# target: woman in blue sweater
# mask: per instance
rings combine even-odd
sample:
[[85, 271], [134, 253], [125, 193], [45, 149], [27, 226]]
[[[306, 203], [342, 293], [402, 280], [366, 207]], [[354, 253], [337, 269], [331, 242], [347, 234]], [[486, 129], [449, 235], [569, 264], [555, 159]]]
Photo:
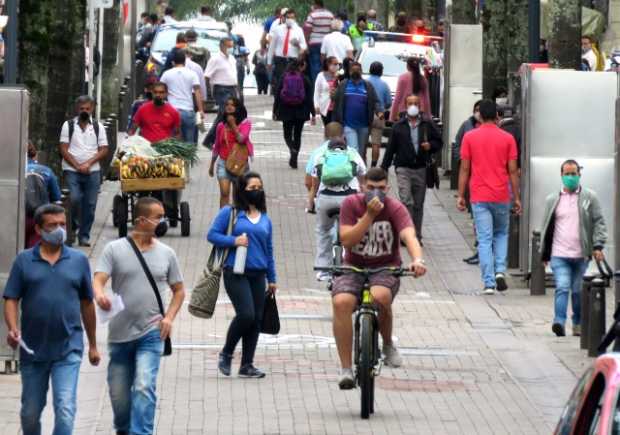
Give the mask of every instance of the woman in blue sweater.
[[[253, 366], [253, 361], [262, 321], [266, 292], [276, 292], [276, 278], [272, 236], [272, 223], [266, 212], [266, 201], [261, 177], [258, 173], [249, 172], [237, 179], [237, 186], [234, 190], [234, 206], [237, 211], [237, 216], [233, 228], [232, 235], [227, 235], [227, 228], [233, 208], [229, 206], [224, 207], [217, 215], [208, 234], [208, 239], [215, 247], [231, 249], [224, 265], [224, 282], [226, 291], [234, 307], [236, 314], [229, 327], [224, 347], [219, 356], [218, 366], [221, 373], [230, 377], [233, 353], [238, 342], [242, 339], [242, 357], [239, 377], [262, 378], [266, 374]], [[240, 275], [233, 273], [237, 246], [244, 246], [248, 248], [244, 273]]]

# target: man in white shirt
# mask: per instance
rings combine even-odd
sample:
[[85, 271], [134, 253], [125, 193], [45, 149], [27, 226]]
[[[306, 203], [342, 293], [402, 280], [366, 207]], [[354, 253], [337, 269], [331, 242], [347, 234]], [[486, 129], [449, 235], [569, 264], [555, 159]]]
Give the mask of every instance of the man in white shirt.
[[341, 65], [345, 58], [353, 59], [353, 46], [350, 37], [342, 33], [341, 30], [343, 26], [343, 22], [340, 20], [333, 20], [331, 26], [331, 33], [324, 37], [321, 48], [321, 58], [322, 60], [328, 57], [332, 56], [336, 57]]
[[175, 12], [173, 8], [171, 7], [166, 7], [163, 19], [162, 18], [162, 23], [165, 24], [173, 24], [178, 22], [175, 17]]
[[289, 8], [286, 13], [286, 20], [284, 24], [278, 26], [272, 31], [271, 40], [268, 53], [268, 69], [273, 70], [273, 83], [278, 84], [287, 65], [290, 60], [300, 58], [303, 53], [307, 48], [306, 40], [304, 34], [303, 29], [297, 25], [295, 11]]
[[212, 16], [212, 11], [211, 7], [207, 6], [202, 6], [201, 9], [201, 16], [200, 16], [196, 19], [200, 21], [210, 22], [214, 22], [215, 20]]
[[586, 61], [589, 67], [589, 71], [597, 71], [597, 57], [592, 47], [593, 41], [590, 36], [582, 36], [581, 41], [582, 53], [581, 58]]
[[304, 25], [308, 35], [309, 55], [310, 72], [311, 76], [311, 82], [314, 83], [317, 76], [321, 70], [322, 63], [320, 53], [322, 44], [324, 37], [330, 33], [331, 29], [331, 23], [335, 17], [329, 10], [325, 8], [323, 0], [314, 0], [313, 8], [308, 16]]
[[174, 67], [163, 74], [160, 81], [168, 86], [168, 101], [178, 111], [181, 116], [181, 132], [183, 141], [190, 143], [196, 143], [196, 113], [194, 109], [196, 107], [199, 113], [203, 116], [203, 101], [200, 86], [200, 82], [196, 73], [185, 66], [186, 60], [185, 50], [177, 50], [174, 54]]
[[90, 246], [90, 231], [93, 224], [101, 179], [100, 168], [100, 161], [105, 158], [108, 152], [108, 144], [104, 126], [97, 121], [92, 119], [95, 103], [91, 96], [85, 95], [79, 97], [76, 102], [76, 108], [78, 116], [64, 123], [61, 130], [60, 141], [60, 152], [63, 159], [62, 164], [65, 182], [69, 189], [72, 208], [71, 212], [74, 230], [79, 227], [78, 240], [80, 246]]

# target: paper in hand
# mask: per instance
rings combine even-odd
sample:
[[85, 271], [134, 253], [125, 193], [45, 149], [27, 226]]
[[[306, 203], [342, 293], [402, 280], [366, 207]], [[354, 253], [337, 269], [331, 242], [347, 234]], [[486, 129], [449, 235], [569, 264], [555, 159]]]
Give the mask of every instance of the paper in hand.
[[109, 321], [120, 312], [125, 308], [122, 298], [119, 294], [113, 293], [109, 299], [111, 305], [110, 310], [106, 311], [97, 306], [97, 316], [99, 323], [103, 324]]
[[34, 355], [34, 351], [28, 347], [24, 340], [20, 337], [19, 340], [19, 344], [22, 349], [27, 353], [31, 355]]

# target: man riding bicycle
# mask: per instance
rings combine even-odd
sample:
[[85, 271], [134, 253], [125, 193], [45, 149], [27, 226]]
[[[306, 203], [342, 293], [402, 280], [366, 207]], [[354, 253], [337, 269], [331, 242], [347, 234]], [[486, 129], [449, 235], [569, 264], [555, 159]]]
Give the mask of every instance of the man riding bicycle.
[[[426, 270], [422, 256], [422, 249], [418, 242], [411, 218], [406, 208], [398, 200], [386, 196], [389, 189], [387, 173], [383, 169], [376, 167], [367, 171], [365, 185], [365, 193], [348, 196], [342, 204], [340, 218], [340, 236], [342, 244], [346, 249], [345, 264], [360, 268], [376, 268], [401, 265], [399, 245], [401, 240], [405, 243], [409, 254], [413, 261], [408, 268], [418, 277], [424, 275]], [[351, 389], [356, 386], [352, 369], [352, 351], [353, 331], [351, 317], [359, 304], [365, 276], [348, 272], [334, 278], [332, 289], [333, 318], [333, 330], [342, 367], [339, 383], [340, 389]], [[370, 275], [370, 290], [375, 304], [379, 312], [379, 328], [383, 341], [384, 364], [393, 367], [399, 367], [402, 363], [402, 359], [392, 340], [392, 302], [399, 290], [400, 280], [388, 272], [381, 272]]]

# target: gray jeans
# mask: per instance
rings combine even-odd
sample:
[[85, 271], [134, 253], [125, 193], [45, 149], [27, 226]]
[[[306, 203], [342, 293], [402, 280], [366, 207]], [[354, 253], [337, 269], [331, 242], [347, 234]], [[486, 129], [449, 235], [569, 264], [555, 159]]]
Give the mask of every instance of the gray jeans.
[[400, 199], [408, 209], [414, 224], [418, 240], [422, 240], [422, 228], [424, 208], [424, 202], [427, 188], [426, 181], [426, 168], [414, 169], [402, 167], [396, 169], [398, 189]]
[[315, 261], [315, 265], [319, 267], [327, 267], [332, 265], [333, 229], [336, 219], [335, 217], [331, 218], [327, 215], [328, 211], [334, 208], [339, 208], [344, 200], [348, 196], [342, 195], [333, 195], [319, 194], [316, 200], [316, 211], [317, 215], [315, 231], [317, 242], [317, 252]]

